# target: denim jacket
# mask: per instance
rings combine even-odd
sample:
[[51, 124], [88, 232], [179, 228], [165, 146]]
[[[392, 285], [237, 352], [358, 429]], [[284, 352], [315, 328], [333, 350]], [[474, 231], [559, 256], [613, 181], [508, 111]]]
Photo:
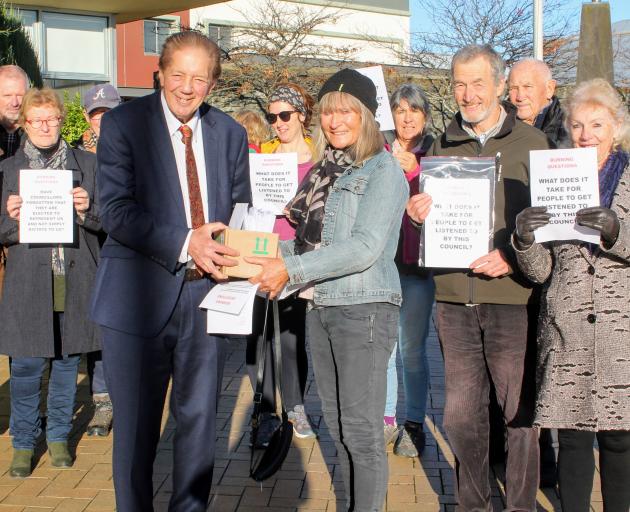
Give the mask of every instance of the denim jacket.
[[409, 192], [408, 185], [398, 161], [385, 150], [366, 161], [360, 168], [350, 168], [335, 181], [326, 201], [320, 249], [295, 256], [293, 241], [281, 242], [282, 256], [292, 285], [314, 283], [314, 306], [329, 306], [384, 302], [400, 305], [402, 301], [399, 277], [394, 258], [396, 253], [402, 217]]

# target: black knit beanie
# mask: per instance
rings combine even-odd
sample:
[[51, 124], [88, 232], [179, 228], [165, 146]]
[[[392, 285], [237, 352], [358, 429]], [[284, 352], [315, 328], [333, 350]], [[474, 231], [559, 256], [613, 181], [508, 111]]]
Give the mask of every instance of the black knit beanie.
[[325, 94], [336, 91], [346, 93], [353, 96], [363, 103], [368, 110], [374, 115], [378, 106], [376, 88], [372, 80], [353, 69], [345, 68], [332, 75], [323, 85], [318, 94], [318, 101], [320, 101]]

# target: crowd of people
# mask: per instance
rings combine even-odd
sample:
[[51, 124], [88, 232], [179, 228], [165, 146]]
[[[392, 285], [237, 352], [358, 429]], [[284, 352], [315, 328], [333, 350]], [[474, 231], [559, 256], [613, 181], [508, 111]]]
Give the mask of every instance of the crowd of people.
[[[153, 511], [152, 471], [168, 384], [172, 382], [170, 409], [177, 425], [173, 443], [173, 488], [169, 511], [206, 511], [214, 464], [217, 410], [227, 337], [207, 334], [206, 318], [198, 304], [239, 253], [214, 239], [227, 225], [235, 203], [251, 203], [248, 163], [249, 153], [296, 153], [298, 190], [272, 228], [282, 241], [277, 258], [245, 258], [262, 268], [250, 281], [273, 299], [289, 284], [300, 291], [279, 302], [283, 397], [296, 438], [317, 438], [303, 401], [310, 355], [325, 423], [337, 447], [348, 511], [381, 512], [388, 483], [387, 444], [400, 457], [422, 457], [430, 374], [425, 344], [433, 311], [444, 361], [446, 398], [442, 425], [455, 456], [456, 511], [492, 510], [489, 478], [492, 411], [490, 390], [494, 390], [501, 429], [497, 443], [505, 453], [506, 511], [535, 511], [538, 485], [556, 477], [564, 512], [589, 511], [595, 464], [593, 445], [597, 439], [604, 509], [608, 512], [629, 512], [630, 499], [630, 115], [618, 93], [603, 78], [582, 82], [560, 105], [549, 67], [530, 58], [514, 63], [507, 76], [504, 61], [489, 45], [467, 45], [455, 53], [451, 65], [452, 94], [459, 109], [442, 134], [432, 133], [430, 105], [422, 88], [412, 82], [396, 88], [390, 99], [395, 131], [383, 134], [376, 119], [377, 92], [372, 80], [351, 68], [336, 72], [324, 82], [315, 100], [297, 83], [282, 83], [271, 93], [263, 115], [247, 109], [231, 117], [205, 102], [221, 73], [220, 52], [215, 44], [194, 30], [174, 34], [166, 40], [159, 61], [160, 91], [124, 104], [111, 85], [97, 85], [83, 96], [88, 130], [72, 145], [60, 138], [65, 109], [53, 89], [28, 89], [28, 78], [18, 66], [0, 66], [0, 171], [2, 178], [0, 237], [6, 264], [0, 307], [0, 353], [10, 356], [12, 477], [28, 477], [43, 422], [39, 414], [42, 374], [50, 366], [45, 437], [53, 467], [73, 466], [69, 446], [80, 356], [87, 353], [95, 412], [87, 433], [106, 436], [114, 422], [113, 474], [118, 511]], [[497, 165], [491, 249], [464, 269], [425, 268], [418, 265], [421, 233], [433, 199], [418, 186], [425, 156], [493, 157]], [[530, 207], [530, 150], [596, 147], [601, 205], [577, 211], [575, 223], [600, 233], [600, 244], [570, 241], [536, 243], [534, 233], [552, 218], [545, 207]], [[73, 244], [24, 244], [18, 237], [22, 201], [18, 179], [20, 169], [72, 169], [75, 235]], [[245, 357], [253, 388], [256, 384], [257, 353], [262, 353], [271, 369], [272, 352], [256, 350], [264, 342], [265, 300], [257, 298]], [[278, 425], [273, 371], [268, 371], [260, 399], [265, 414], [255, 442], [266, 447]], [[397, 353], [401, 363], [405, 410], [398, 411]], [[558, 454], [556, 461], [551, 430], [557, 432]]]

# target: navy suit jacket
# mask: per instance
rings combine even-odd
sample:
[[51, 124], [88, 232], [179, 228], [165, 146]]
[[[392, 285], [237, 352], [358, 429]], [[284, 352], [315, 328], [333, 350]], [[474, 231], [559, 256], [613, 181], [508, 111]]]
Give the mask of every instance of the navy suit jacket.
[[[97, 324], [138, 336], [154, 337], [163, 329], [174, 309], [183, 284], [185, 270], [178, 260], [188, 232], [182, 193], [174, 154], [162, 108], [160, 92], [118, 106], [103, 117], [97, 152], [97, 183], [102, 223], [108, 237], [102, 249], [91, 306], [91, 317]], [[207, 180], [208, 220], [228, 223], [235, 203], [251, 202], [246, 131], [227, 115], [203, 103], [200, 109]]]

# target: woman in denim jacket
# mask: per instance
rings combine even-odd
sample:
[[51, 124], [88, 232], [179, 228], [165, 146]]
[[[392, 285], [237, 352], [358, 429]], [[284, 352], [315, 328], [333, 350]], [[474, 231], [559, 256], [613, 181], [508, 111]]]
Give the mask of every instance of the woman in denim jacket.
[[262, 265], [263, 271], [251, 280], [273, 297], [287, 284], [304, 286], [301, 293], [310, 299], [306, 322], [314, 371], [325, 421], [336, 444], [346, 491], [348, 509], [363, 512], [381, 511], [387, 488], [388, 473], [382, 426], [385, 404], [387, 364], [398, 335], [399, 306], [402, 300], [398, 272], [394, 261], [403, 211], [408, 194], [408, 186], [398, 161], [383, 149], [383, 140], [374, 116], [377, 106], [375, 87], [370, 80], [354, 70], [344, 69], [329, 78], [319, 93], [321, 125], [316, 141], [315, 157], [318, 161], [302, 183], [295, 197], [286, 208], [287, 217], [296, 225], [296, 240], [281, 243], [282, 257], [275, 259], [248, 258], [247, 261]]

